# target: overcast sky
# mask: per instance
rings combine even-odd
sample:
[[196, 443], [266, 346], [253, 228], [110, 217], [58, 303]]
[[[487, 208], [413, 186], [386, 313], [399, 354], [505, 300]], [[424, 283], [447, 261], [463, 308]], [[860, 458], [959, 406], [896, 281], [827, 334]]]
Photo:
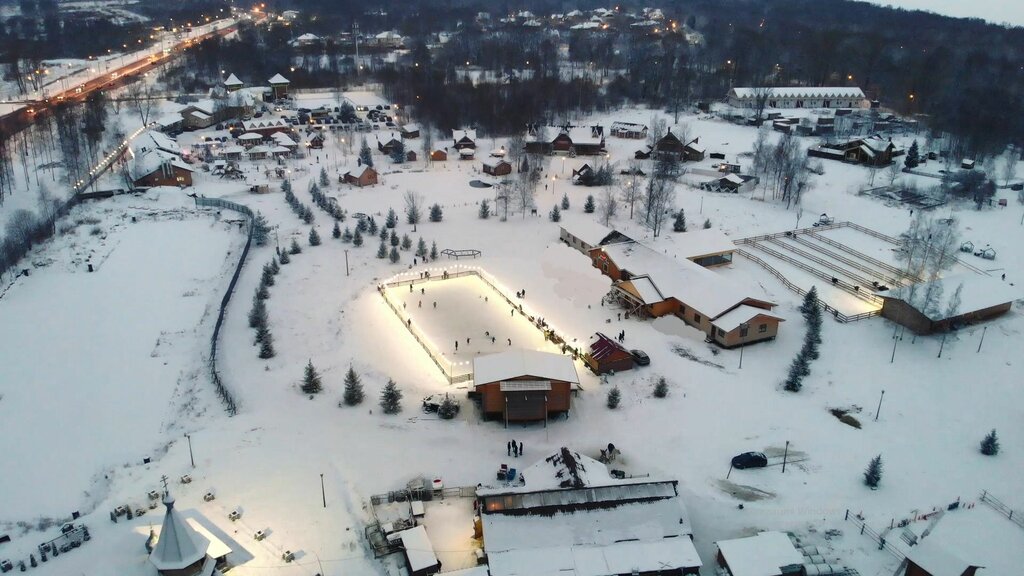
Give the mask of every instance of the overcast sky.
[[1024, 0], [865, 0], [871, 3], [909, 9], [924, 10], [955, 17], [975, 17], [999, 24], [1006, 23], [1017, 26], [1024, 26]]

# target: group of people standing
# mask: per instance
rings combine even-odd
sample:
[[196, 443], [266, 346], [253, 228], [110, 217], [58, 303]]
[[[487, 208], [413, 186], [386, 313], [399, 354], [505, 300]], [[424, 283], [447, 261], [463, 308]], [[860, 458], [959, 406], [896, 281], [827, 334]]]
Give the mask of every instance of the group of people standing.
[[523, 443], [521, 441], [517, 444], [514, 439], [507, 442], [507, 452], [508, 456], [518, 457], [522, 455], [524, 451]]

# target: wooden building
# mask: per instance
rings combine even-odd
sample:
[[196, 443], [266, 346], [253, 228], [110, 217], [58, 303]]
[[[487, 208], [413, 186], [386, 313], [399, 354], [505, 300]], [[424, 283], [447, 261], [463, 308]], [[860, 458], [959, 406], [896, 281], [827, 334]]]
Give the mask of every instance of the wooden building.
[[382, 138], [378, 135], [377, 142], [378, 151], [387, 155], [391, 155], [396, 148], [405, 146], [401, 139], [393, 134]]
[[448, 155], [446, 150], [440, 149], [434, 149], [430, 154], [430, 161], [446, 161]]
[[553, 415], [567, 413], [571, 407], [571, 392], [579, 382], [573, 361], [570, 356], [529, 350], [512, 350], [505, 352], [481, 356], [474, 358], [474, 387], [481, 400], [481, 404], [485, 417], [499, 419], [507, 422], [545, 420]]
[[[941, 332], [992, 319], [1010, 311], [1013, 302], [1021, 297], [1021, 291], [996, 278], [974, 274], [959, 274], [932, 281], [876, 293], [883, 301], [882, 316], [919, 334]], [[933, 301], [931, 305], [924, 304]]]
[[763, 108], [769, 109], [829, 108], [833, 109], [846, 108], [869, 108], [869, 102], [861, 89], [856, 87], [735, 87], [730, 90], [727, 96], [728, 104], [736, 108], [747, 109], [756, 108], [760, 99], [763, 103]]
[[646, 159], [653, 156], [658, 157], [664, 155], [672, 156], [681, 161], [700, 161], [704, 159], [706, 151], [698, 146], [699, 138], [695, 138], [685, 143], [680, 140], [677, 135], [670, 130], [652, 147], [649, 146], [644, 149], [637, 151], [635, 155], [636, 159]]
[[615, 373], [632, 369], [635, 361], [629, 351], [616, 341], [599, 332], [598, 332], [590, 346], [590, 351], [584, 355], [584, 360], [590, 369], [596, 374]]
[[575, 249], [589, 256], [591, 250], [598, 247], [619, 242], [631, 242], [632, 239], [617, 231], [592, 220], [584, 218], [568, 222], [563, 222], [560, 227], [560, 240]]
[[717, 562], [729, 576], [804, 576], [804, 557], [785, 533], [774, 531], [766, 531], [750, 537], [716, 542], [718, 549]]
[[288, 96], [290, 81], [280, 74], [275, 74], [268, 82], [270, 86], [273, 100], [285, 98]]
[[836, 144], [822, 144], [808, 147], [808, 156], [836, 160], [873, 166], [886, 166], [890, 164], [898, 157], [904, 154], [904, 150], [893, 143], [891, 139], [887, 140], [876, 135]]
[[533, 154], [566, 154], [570, 156], [585, 155], [601, 155], [605, 153], [604, 127], [599, 125], [587, 126], [574, 126], [548, 127], [532, 125], [528, 127], [525, 148], [525, 152]]
[[224, 90], [229, 93], [234, 92], [242, 88], [244, 84], [236, 75], [232, 73], [223, 82]]
[[188, 187], [192, 185], [192, 178], [193, 170], [180, 156], [158, 149], [151, 149], [137, 154], [131, 153], [130, 171], [134, 187], [145, 188], [163, 186]]
[[482, 162], [482, 169], [484, 173], [495, 177], [509, 175], [512, 171], [512, 165], [503, 159], [499, 158], [488, 158]]
[[453, 147], [458, 150], [469, 149], [475, 150], [476, 146], [476, 130], [452, 130]]
[[629, 139], [646, 139], [648, 134], [648, 127], [642, 124], [616, 121], [611, 124], [610, 131], [610, 136]]
[[410, 576], [428, 576], [441, 572], [441, 563], [436, 556], [431, 542], [424, 526], [420, 525], [413, 528], [396, 532], [390, 537], [398, 540], [402, 546], [403, 557]]
[[400, 131], [402, 138], [407, 139], [414, 139], [420, 137], [420, 125], [413, 123], [403, 125], [400, 129]]
[[[951, 551], [925, 537], [918, 545], [909, 548], [906, 558], [906, 568], [902, 576], [974, 576], [981, 567], [964, 560]], [[982, 574], [988, 571], [983, 570]]]
[[364, 165], [360, 165], [343, 171], [339, 179], [341, 182], [360, 187], [370, 186], [378, 183], [378, 173], [370, 166]]

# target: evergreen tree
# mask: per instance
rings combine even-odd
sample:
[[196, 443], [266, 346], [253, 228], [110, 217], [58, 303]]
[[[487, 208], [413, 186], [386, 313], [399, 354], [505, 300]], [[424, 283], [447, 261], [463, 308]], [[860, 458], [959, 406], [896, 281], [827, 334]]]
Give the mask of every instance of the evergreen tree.
[[314, 221], [315, 217], [311, 209], [307, 205], [303, 209], [301, 217], [304, 223], [310, 224]]
[[365, 138], [363, 138], [362, 141], [359, 154], [359, 160], [361, 164], [366, 166], [373, 167], [373, 161], [372, 152]]
[[863, 475], [865, 484], [873, 489], [877, 487], [880, 482], [882, 475], [882, 463], [881, 456], [877, 455], [870, 462]]
[[274, 357], [276, 353], [273, 346], [273, 339], [268, 329], [267, 332], [260, 342], [260, 347], [258, 355], [259, 359], [268, 359]]
[[564, 192], [561, 202], [561, 209], [563, 210], [567, 210], [570, 208], [570, 204], [569, 199], [566, 192], [565, 194]]
[[319, 393], [322, 389], [321, 379], [310, 359], [305, 368], [301, 389], [304, 393], [311, 394]]
[[450, 420], [456, 416], [458, 412], [458, 404], [446, 394], [444, 399], [438, 407], [438, 415], [441, 419]]
[[357, 247], [361, 247], [364, 243], [362, 233], [357, 229], [353, 236], [352, 241], [353, 245]]
[[293, 238], [290, 246], [289, 251], [292, 255], [296, 255], [301, 253], [301, 248], [295, 239]]
[[269, 338], [273, 339], [268, 325], [265, 323], [257, 326], [253, 341], [253, 345], [259, 345]]
[[667, 397], [668, 393], [668, 385], [666, 379], [661, 376], [655, 386], [653, 393], [654, 397], [659, 398], [663, 398]]
[[396, 232], [392, 229], [389, 236], [389, 242], [391, 246], [396, 247], [400, 245], [400, 240]]
[[276, 258], [273, 258], [270, 263], [269, 265], [271, 270], [274, 275], [276, 275], [280, 273], [280, 267]]
[[430, 260], [433, 261], [437, 260], [438, 256], [438, 252], [437, 248], [436, 241], [432, 241], [431, 247], [429, 255], [430, 256]]
[[316, 228], [311, 228], [308, 237], [309, 244], [312, 246], [318, 246], [321, 244], [321, 240]]
[[415, 254], [417, 257], [422, 258], [426, 257], [428, 253], [428, 249], [424, 240], [421, 236], [418, 241], [417, 248]]
[[390, 229], [395, 228], [398, 222], [398, 218], [396, 213], [393, 208], [389, 208], [388, 214], [387, 214], [385, 222], [385, 226]]
[[289, 179], [288, 181], [287, 179], [282, 182], [281, 187], [282, 192], [283, 192], [287, 195], [292, 193], [292, 186]]
[[387, 258], [388, 254], [388, 250], [385, 242], [381, 241], [376, 255], [377, 259], [383, 259]]
[[337, 222], [336, 220], [332, 229], [332, 236], [334, 239], [338, 239], [341, 237], [342, 233], [338, 220]]
[[621, 399], [621, 393], [618, 387], [614, 386], [609, 392], [607, 396], [607, 407], [610, 409], [615, 409], [619, 406]]
[[988, 456], [993, 456], [998, 454], [1000, 447], [995, 428], [982, 440], [980, 447], [981, 453]]
[[267, 287], [261, 283], [255, 292], [255, 297], [262, 300], [265, 300], [269, 298], [269, 291]]
[[280, 260], [281, 265], [285, 265], [289, 263], [290, 263], [291, 260], [289, 255], [287, 251], [282, 251], [279, 258]]
[[558, 205], [555, 205], [549, 214], [549, 219], [553, 222], [560, 222], [561, 218], [561, 212]]
[[267, 310], [264, 300], [254, 296], [253, 299], [253, 303], [248, 316], [249, 328], [256, 328], [267, 323]]
[[478, 215], [480, 219], [488, 219], [490, 215], [490, 206], [488, 200], [485, 199], [481, 201], [479, 210]]
[[410, 238], [407, 234], [403, 234], [401, 242], [401, 250], [409, 250], [412, 246], [412, 242]]
[[438, 222], [442, 221], [443, 215], [442, 209], [439, 204], [435, 203], [430, 207], [429, 212], [429, 220], [432, 222]]
[[266, 219], [261, 212], [258, 211], [252, 222], [252, 236], [253, 240], [257, 246], [264, 246], [268, 240], [270, 227]]
[[917, 140], [914, 140], [907, 152], [904, 162], [905, 167], [909, 169], [917, 168], [920, 163], [920, 154]]
[[818, 308], [818, 294], [815, 286], [812, 287], [804, 296], [804, 298], [799, 310], [805, 319], [809, 321], [809, 319], [812, 309]]
[[703, 229], [710, 229], [712, 226], [710, 219], [706, 219], [703, 225]]
[[785, 390], [792, 392], [798, 392], [802, 387], [803, 378], [809, 374], [809, 361], [805, 352], [801, 350], [791, 364], [784, 386]]
[[[368, 228], [368, 218], [363, 218], [358, 220], [356, 229], [361, 232], [365, 233], [369, 231]], [[375, 233], [374, 231], [370, 233]]]
[[397, 164], [403, 164], [406, 160], [405, 147], [402, 142], [398, 141], [393, 147], [390, 155], [393, 162]]
[[593, 195], [588, 195], [585, 202], [584, 207], [584, 212], [589, 214], [594, 212], [596, 208], [595, 201]]
[[344, 384], [343, 403], [348, 406], [355, 406], [362, 403], [364, 399], [364, 393], [360, 377], [357, 375], [352, 366], [350, 368], [345, 377]]
[[369, 217], [367, 224], [367, 230], [371, 234], [377, 234], [379, 230], [378, 225], [373, 217]]
[[397, 263], [400, 259], [400, 254], [397, 247], [392, 247], [389, 254], [389, 258], [392, 263]]
[[393, 380], [389, 379], [382, 392], [380, 399], [380, 406], [385, 414], [398, 414], [401, 410], [401, 405], [402, 393]]
[[673, 225], [673, 231], [678, 232], [686, 232], [687, 228], [685, 214], [683, 209], [680, 209], [676, 215]]
[[272, 270], [268, 264], [263, 267], [262, 271], [261, 284], [268, 287], [273, 286], [275, 282], [274, 279], [274, 274]]
[[309, 187], [309, 192], [314, 201], [319, 204], [322, 199], [322, 195], [318, 186], [315, 182], [311, 181]]
[[390, 235], [387, 228], [383, 226], [380, 230], [379, 237], [381, 241], [388, 241]]
[[319, 176], [319, 183], [322, 188], [326, 188], [330, 185], [330, 181], [325, 167], [322, 167]]
[[349, 227], [346, 227], [343, 232], [341, 238], [343, 242], [348, 243], [352, 242], [353, 238], [353, 234]]

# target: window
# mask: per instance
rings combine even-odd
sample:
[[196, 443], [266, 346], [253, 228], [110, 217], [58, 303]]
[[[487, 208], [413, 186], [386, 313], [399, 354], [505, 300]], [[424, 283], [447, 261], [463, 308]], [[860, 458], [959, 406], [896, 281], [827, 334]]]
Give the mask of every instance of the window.
[[758, 332], [761, 333], [766, 333], [768, 329], [768, 325], [766, 324], [760, 324], [758, 328]]
[[695, 313], [694, 312], [693, 318], [694, 322], [699, 324], [701, 321], [701, 317], [699, 314]]
[[747, 337], [748, 333], [748, 326], [744, 325], [740, 327], [740, 336], [744, 338]]
[[723, 329], [719, 328], [717, 328], [717, 335], [720, 337], [725, 337], [725, 332]]

